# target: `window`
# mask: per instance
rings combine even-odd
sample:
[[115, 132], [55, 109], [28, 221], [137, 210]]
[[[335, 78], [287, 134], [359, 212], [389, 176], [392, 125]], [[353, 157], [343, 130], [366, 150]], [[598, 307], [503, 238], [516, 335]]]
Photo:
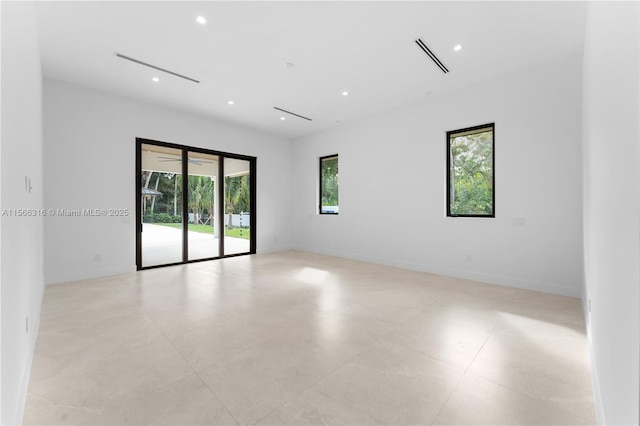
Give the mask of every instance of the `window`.
[[494, 170], [494, 123], [447, 132], [447, 216], [454, 217], [495, 217]]
[[338, 154], [329, 156], [321, 157], [319, 167], [320, 171], [319, 212], [321, 214], [339, 214], [339, 207], [338, 188], [339, 184], [338, 161]]

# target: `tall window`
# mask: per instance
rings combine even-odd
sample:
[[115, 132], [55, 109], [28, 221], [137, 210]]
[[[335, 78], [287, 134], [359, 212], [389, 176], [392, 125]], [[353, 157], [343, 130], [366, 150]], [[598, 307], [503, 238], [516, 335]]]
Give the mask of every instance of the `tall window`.
[[339, 205], [338, 188], [339, 184], [338, 161], [338, 154], [329, 156], [321, 157], [319, 167], [320, 171], [319, 212], [321, 214], [339, 214]]
[[494, 170], [494, 123], [447, 132], [447, 216], [454, 217], [495, 217]]

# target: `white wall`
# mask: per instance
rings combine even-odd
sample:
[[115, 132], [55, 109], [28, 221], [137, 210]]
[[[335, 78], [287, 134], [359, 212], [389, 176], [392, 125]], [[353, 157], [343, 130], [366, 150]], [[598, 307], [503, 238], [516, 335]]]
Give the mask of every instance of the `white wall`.
[[[291, 231], [288, 218], [283, 212], [291, 211], [291, 142], [212, 120], [163, 109], [64, 83], [44, 79], [44, 141], [45, 207], [57, 209], [107, 208], [127, 208], [132, 214], [130, 218], [90, 217], [46, 217], [45, 222], [45, 276], [47, 284], [135, 271], [135, 138], [139, 137], [257, 157], [257, 247], [259, 252], [289, 248]], [[96, 254], [100, 255], [100, 261], [93, 260]]]
[[597, 414], [599, 424], [639, 424], [640, 271], [640, 148], [640, 5], [636, 3], [618, 3], [594, 2], [589, 4], [585, 43], [583, 92], [584, 176], [585, 303], [587, 312], [591, 300], [588, 330], [591, 346], [593, 380], [595, 385]]
[[[302, 249], [427, 271], [574, 296], [582, 294], [582, 222], [580, 122], [581, 100], [581, 57], [573, 57], [483, 84], [428, 98], [422, 104], [352, 123], [294, 141], [294, 182], [295, 246]], [[445, 213], [446, 131], [483, 124], [495, 121], [496, 219], [447, 218]], [[316, 215], [318, 156], [339, 153], [340, 181], [340, 216]], [[512, 218], [525, 218], [526, 226], [512, 226]], [[423, 223], [416, 226], [413, 220], [418, 215]]]
[[[29, 2], [2, 2], [1, 35], [2, 72], [1, 79], [2, 90], [1, 109], [1, 209], [42, 209], [43, 188], [42, 183], [42, 77], [33, 3]], [[19, 217], [2, 215], [1, 220], [2, 233], [1, 248], [1, 334], [2, 338], [1, 363], [1, 401], [2, 411], [0, 421], [4, 424], [21, 424], [22, 415], [39, 321], [43, 291], [42, 262], [43, 223], [40, 217]], [[25, 175], [31, 180], [31, 192], [25, 190]], [[29, 332], [26, 331], [26, 321], [29, 317]]]

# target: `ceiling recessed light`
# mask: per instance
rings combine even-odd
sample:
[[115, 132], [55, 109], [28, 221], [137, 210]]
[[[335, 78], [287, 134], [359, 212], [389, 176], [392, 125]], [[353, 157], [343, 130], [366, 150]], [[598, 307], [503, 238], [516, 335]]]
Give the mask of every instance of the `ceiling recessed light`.
[[202, 25], [205, 25], [207, 23], [207, 19], [201, 16], [197, 16], [196, 21], [197, 22]]
[[286, 119], [284, 118], [286, 117], [282, 116], [281, 115], [280, 120], [284, 121]]
[[342, 94], [343, 96], [347, 96], [350, 94], [346, 91], [343, 91]]
[[228, 103], [230, 105], [234, 105], [234, 101], [233, 100], [229, 100]]
[[458, 44], [456, 45], [455, 45], [453, 49], [455, 50], [453, 51], [460, 51], [462, 49], [462, 45]]
[[153, 77], [152, 80], [154, 82], [159, 82], [159, 78], [157, 77]]

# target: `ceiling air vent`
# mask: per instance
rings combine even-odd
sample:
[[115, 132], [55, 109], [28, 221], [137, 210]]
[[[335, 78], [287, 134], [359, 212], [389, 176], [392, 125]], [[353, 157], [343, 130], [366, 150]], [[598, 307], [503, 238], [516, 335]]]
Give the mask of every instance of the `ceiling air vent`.
[[440, 69], [445, 74], [449, 72], [449, 71], [446, 67], [440, 60], [427, 46], [420, 38], [419, 38], [415, 40], [415, 43], [419, 46], [421, 50], [425, 52], [429, 57]]
[[166, 69], [144, 62], [115, 52], [114, 55], [118, 57], [138, 64], [166, 73], [185, 79], [191, 81], [195, 83], [200, 83], [200, 81]]
[[313, 120], [309, 118], [283, 109], [278, 107], [274, 107], [274, 109], [282, 112], [305, 120], [311, 121]]

